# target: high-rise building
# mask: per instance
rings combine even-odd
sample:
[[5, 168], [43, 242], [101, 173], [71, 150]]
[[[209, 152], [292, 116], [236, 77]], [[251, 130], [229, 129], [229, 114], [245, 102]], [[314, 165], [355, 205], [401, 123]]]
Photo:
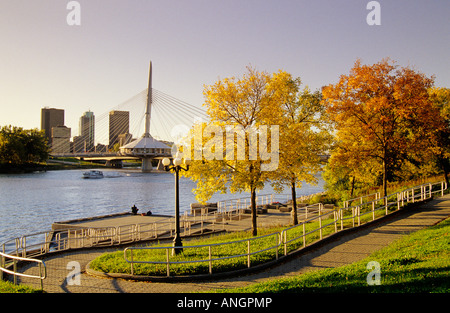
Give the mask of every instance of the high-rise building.
[[85, 141], [83, 137], [79, 136], [75, 136], [71, 139], [73, 140], [72, 145], [72, 152], [75, 153], [84, 153], [85, 151]]
[[109, 114], [109, 144], [108, 149], [112, 149], [115, 144], [119, 142], [119, 134], [129, 134], [129, 111], [110, 111]]
[[[80, 118], [79, 123], [79, 136], [81, 139], [77, 145], [74, 145], [74, 150], [79, 151], [87, 152], [91, 152], [95, 150], [95, 116], [93, 112], [89, 111], [83, 114]], [[79, 143], [81, 143], [83, 147], [79, 147]]]
[[71, 129], [65, 126], [54, 126], [56, 127], [52, 127], [52, 152], [55, 153], [70, 153], [70, 145]]
[[45, 134], [48, 140], [49, 145], [52, 145], [52, 127], [63, 126], [64, 124], [64, 110], [62, 109], [58, 109], [46, 107], [41, 109], [41, 130], [45, 130]]

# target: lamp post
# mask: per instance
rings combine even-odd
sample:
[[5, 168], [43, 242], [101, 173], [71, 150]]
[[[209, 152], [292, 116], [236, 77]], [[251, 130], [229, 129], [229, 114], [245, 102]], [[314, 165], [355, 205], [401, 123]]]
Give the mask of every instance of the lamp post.
[[[180, 254], [183, 250], [182, 246], [182, 242], [180, 234], [179, 201], [179, 172], [182, 170], [187, 171], [189, 170], [190, 160], [185, 159], [183, 160], [177, 155], [173, 160], [173, 164], [174, 165], [170, 166], [170, 159], [166, 158], [165, 157], [162, 161], [165, 171], [169, 171], [173, 170], [175, 174], [175, 231], [175, 235], [173, 243], [174, 249], [174, 254]], [[182, 163], [186, 166], [185, 168], [181, 167]]]

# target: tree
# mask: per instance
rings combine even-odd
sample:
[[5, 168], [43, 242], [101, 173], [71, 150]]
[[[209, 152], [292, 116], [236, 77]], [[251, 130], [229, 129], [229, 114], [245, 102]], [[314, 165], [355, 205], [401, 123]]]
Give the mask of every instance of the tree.
[[206, 86], [204, 91], [205, 99], [205, 105], [210, 119], [209, 123], [197, 123], [191, 131], [191, 135], [182, 149], [184, 158], [190, 154], [193, 159], [190, 170], [183, 174], [198, 182], [195, 190], [196, 196], [201, 202], [205, 202], [216, 192], [239, 192], [246, 191], [251, 193], [251, 205], [252, 235], [257, 236], [256, 191], [264, 188], [264, 184], [269, 178], [268, 173], [278, 167], [278, 129], [277, 118], [281, 113], [280, 105], [273, 96], [274, 91], [269, 88], [272, 78], [269, 74], [248, 67], [246, 72], [241, 79], [231, 78], [223, 79], [210, 86]]
[[23, 133], [23, 129], [18, 127], [13, 127], [10, 125], [1, 128], [0, 133], [0, 163], [19, 164], [23, 163], [25, 153], [22, 141]]
[[271, 183], [275, 190], [281, 192], [286, 185], [290, 186], [292, 197], [292, 222], [294, 225], [298, 224], [296, 193], [296, 187], [300, 187], [303, 182], [310, 183], [318, 183], [315, 176], [321, 169], [321, 155], [325, 154], [330, 142], [330, 136], [328, 132], [320, 127], [320, 123], [322, 107], [320, 103], [320, 93], [317, 92], [312, 95], [307, 87], [300, 91], [301, 82], [300, 78], [293, 79], [289, 73], [281, 71], [273, 75], [273, 80], [270, 88], [274, 90], [274, 95], [282, 107], [282, 113], [279, 117], [280, 131], [280, 162], [277, 171], [271, 172]]
[[45, 136], [45, 132], [43, 130], [33, 129], [25, 130], [25, 137], [23, 143], [25, 151], [25, 158], [26, 162], [41, 162], [47, 160], [49, 156], [49, 152], [48, 147], [47, 140]]
[[434, 138], [435, 154], [439, 164], [442, 169], [444, 173], [445, 180], [449, 185], [449, 180], [448, 176], [450, 171], [450, 88], [442, 88], [434, 87], [429, 89], [430, 100], [432, 101], [434, 107], [439, 110], [442, 126], [435, 134], [437, 135]]
[[324, 87], [323, 92], [323, 100], [330, 118], [336, 130], [337, 146], [335, 152], [337, 161], [358, 170], [362, 167], [369, 165], [371, 169], [365, 168], [366, 172], [373, 171], [374, 166], [380, 174], [381, 172], [384, 195], [387, 196], [387, 183], [396, 168], [400, 166], [401, 162], [417, 151], [425, 149], [428, 143], [427, 139], [441, 127], [437, 124], [439, 112], [433, 108], [428, 95], [428, 90], [433, 84], [433, 79], [411, 69], [398, 67], [390, 59], [385, 59], [380, 62], [372, 65], [362, 65], [358, 59], [348, 75], [342, 75], [337, 84]]
[[16, 165], [20, 165], [25, 163], [40, 162], [46, 160], [49, 154], [46, 138], [43, 131], [40, 131], [36, 129], [26, 130], [20, 127], [14, 127], [10, 125], [2, 127], [0, 131], [0, 163], [4, 163]]
[[355, 192], [358, 188], [362, 188], [368, 185], [372, 186], [377, 184], [379, 170], [378, 166], [379, 164], [377, 160], [366, 160], [362, 163], [350, 158], [347, 158], [345, 153], [339, 153], [343, 151], [337, 146], [332, 152], [327, 164], [324, 168], [323, 174], [323, 178], [325, 182], [325, 188], [329, 196], [336, 199], [347, 200], [355, 197]]

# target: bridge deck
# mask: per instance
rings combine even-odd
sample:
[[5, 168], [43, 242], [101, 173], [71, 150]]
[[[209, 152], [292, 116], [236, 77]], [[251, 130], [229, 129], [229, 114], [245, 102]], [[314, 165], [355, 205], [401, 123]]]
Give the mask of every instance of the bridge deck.
[[104, 160], [108, 161], [115, 160], [137, 160], [141, 159], [139, 157], [127, 156], [109, 156], [107, 157], [78, 157], [78, 159], [82, 159], [86, 161], [95, 161]]

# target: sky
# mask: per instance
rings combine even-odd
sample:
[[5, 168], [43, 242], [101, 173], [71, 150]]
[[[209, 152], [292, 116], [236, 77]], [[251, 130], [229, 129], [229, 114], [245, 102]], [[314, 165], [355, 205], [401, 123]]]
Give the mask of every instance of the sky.
[[371, 1], [361, 0], [134, 0], [79, 0], [80, 25], [68, 25], [67, 16], [75, 12], [66, 6], [70, 0], [0, 0], [0, 126], [9, 124], [26, 128], [40, 128], [41, 109], [46, 106], [64, 109], [66, 126], [76, 129], [82, 113], [91, 109], [98, 117], [145, 89], [147, 85], [149, 60], [153, 65], [153, 88], [200, 108], [204, 101], [203, 93], [204, 85], [210, 85], [223, 78], [242, 75], [248, 65], [272, 73], [281, 69], [301, 78], [304, 84], [315, 90], [338, 81], [340, 75], [348, 73], [359, 57], [363, 64], [374, 64], [389, 56], [401, 66], [409, 66], [429, 76], [435, 75], [435, 86], [450, 88], [450, 0], [379, 0], [381, 25], [368, 25], [366, 18], [372, 12], [366, 6]]

